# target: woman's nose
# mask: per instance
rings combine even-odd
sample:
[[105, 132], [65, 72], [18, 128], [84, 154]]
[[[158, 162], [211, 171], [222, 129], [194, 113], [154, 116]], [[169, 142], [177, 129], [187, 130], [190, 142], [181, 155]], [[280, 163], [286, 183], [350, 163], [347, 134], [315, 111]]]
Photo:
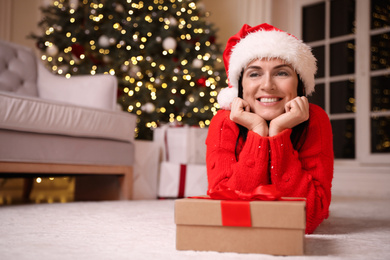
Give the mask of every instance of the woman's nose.
[[261, 89], [264, 90], [270, 90], [274, 89], [274, 83], [272, 77], [272, 76], [267, 73], [265, 73], [262, 78]]

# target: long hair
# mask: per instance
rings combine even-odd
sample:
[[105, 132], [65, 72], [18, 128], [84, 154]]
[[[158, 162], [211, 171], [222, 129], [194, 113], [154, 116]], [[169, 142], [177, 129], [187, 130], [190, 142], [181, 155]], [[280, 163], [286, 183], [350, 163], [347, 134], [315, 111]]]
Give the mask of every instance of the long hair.
[[[301, 148], [303, 144], [303, 139], [306, 135], [308, 120], [292, 128], [292, 134], [290, 135], [290, 139], [292, 143], [295, 150], [299, 151]], [[238, 150], [240, 140], [241, 138], [244, 144], [247, 138], [248, 131], [249, 130], [245, 127], [238, 124], [237, 125], [239, 129], [239, 134], [237, 138], [235, 148], [235, 152], [236, 160], [238, 160], [239, 151]], [[298, 77], [297, 96], [305, 96], [305, 90], [303, 82], [300, 78], [298, 74]], [[242, 72], [240, 78], [239, 76], [238, 87], [238, 97], [243, 98], [243, 91], [242, 80], [243, 74]]]

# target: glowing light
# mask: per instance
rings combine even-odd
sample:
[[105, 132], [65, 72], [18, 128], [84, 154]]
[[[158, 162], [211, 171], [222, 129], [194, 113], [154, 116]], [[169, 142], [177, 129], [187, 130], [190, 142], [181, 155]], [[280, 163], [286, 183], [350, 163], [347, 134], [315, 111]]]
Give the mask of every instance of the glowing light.
[[120, 24], [119, 23], [115, 23], [113, 26], [114, 29], [119, 29], [120, 28]]

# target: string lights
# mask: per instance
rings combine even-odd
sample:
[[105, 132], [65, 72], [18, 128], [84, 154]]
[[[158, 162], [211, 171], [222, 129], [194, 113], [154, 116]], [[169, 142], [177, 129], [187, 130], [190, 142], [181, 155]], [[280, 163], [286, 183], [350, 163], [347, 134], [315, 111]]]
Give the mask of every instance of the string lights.
[[107, 0], [103, 1], [91, 0], [55, 0], [52, 5], [43, 8], [44, 18], [40, 25], [45, 33], [41, 36], [35, 36], [38, 47], [43, 51], [42, 60], [48, 63], [53, 71], [68, 78], [73, 75], [82, 74], [95, 75], [101, 73], [115, 75], [118, 79], [120, 91], [118, 99], [124, 110], [139, 116], [136, 133], [140, 139], [151, 139], [151, 129], [165, 123], [193, 125], [206, 128], [218, 108], [216, 97], [218, 89], [226, 86], [226, 77], [223, 67], [220, 48], [215, 42], [216, 29], [207, 20], [208, 14], [202, 5], [190, 0]]

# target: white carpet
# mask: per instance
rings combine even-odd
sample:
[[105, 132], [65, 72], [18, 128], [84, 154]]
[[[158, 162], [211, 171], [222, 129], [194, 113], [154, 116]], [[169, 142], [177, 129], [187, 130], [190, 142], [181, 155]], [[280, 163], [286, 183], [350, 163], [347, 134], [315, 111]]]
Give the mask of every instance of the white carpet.
[[[169, 200], [151, 200], [147, 201], [80, 202], [61, 204], [47, 204], [4, 206], [0, 208], [0, 259], [170, 259], [210, 259], [215, 260], [224, 259], [275, 259], [280, 257], [265, 255], [185, 251], [176, 251], [175, 245], [174, 202]], [[390, 198], [372, 198], [334, 197], [331, 207], [331, 217], [322, 224], [313, 235], [306, 236], [306, 255], [297, 257], [283, 257], [283, 259], [368, 259], [390, 259]]]

